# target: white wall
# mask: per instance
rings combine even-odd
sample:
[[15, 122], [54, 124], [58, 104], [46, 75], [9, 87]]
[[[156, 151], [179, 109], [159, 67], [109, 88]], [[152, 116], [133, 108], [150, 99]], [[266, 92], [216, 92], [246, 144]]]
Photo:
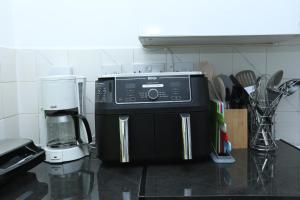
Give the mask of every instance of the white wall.
[[68, 48], [97, 47], [101, 46], [112, 47], [120, 47], [137, 46], [138, 25], [139, 19], [136, 6], [137, 1], [119, 1], [89, 0], [91, 1], [79, 0], [75, 1], [71, 0], [54, 0], [50, 1], [28, 0], [13, 0], [13, 7], [15, 34], [15, 39], [16, 47], [21, 47], [29, 48], [33, 47], [42, 48]]
[[11, 0], [1, 0], [0, 3], [0, 47], [12, 47], [13, 45], [13, 28], [12, 11]]
[[13, 0], [13, 14], [15, 34], [15, 44], [17, 48], [96, 48], [141, 47], [138, 38], [138, 34], [158, 32], [168, 35], [181, 34], [193, 35], [244, 34], [271, 34], [300, 33], [300, 1], [296, 0], [249, 0], [245, 1], [237, 0], [228, 0], [224, 1], [214, 0], [182, 0], [178, 1], [166, 0], [129, 0], [125, 1], [115, 0], [53, 0], [49, 1], [33, 0]]
[[7, 138], [12, 138], [19, 137], [18, 114], [18, 103], [16, 75], [16, 64], [15, 66], [16, 59], [15, 55], [16, 51], [12, 49], [2, 48], [0, 46], [0, 139]]

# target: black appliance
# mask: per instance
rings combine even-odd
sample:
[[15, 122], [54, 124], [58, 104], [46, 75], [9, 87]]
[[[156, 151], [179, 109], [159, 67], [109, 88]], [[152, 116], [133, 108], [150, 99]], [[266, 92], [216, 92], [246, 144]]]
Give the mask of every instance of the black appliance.
[[32, 140], [28, 139], [5, 139], [0, 141], [0, 185], [4, 183], [8, 180], [13, 176], [19, 173], [26, 172], [40, 163], [45, 160], [45, 151], [35, 145]]
[[104, 76], [98, 79], [95, 84], [95, 110], [96, 144], [98, 157], [104, 162], [130, 163], [153, 162], [175, 162], [201, 159], [209, 154], [208, 113], [208, 86], [207, 79], [201, 72], [166, 72], [164, 73], [138, 74], [128, 75]]

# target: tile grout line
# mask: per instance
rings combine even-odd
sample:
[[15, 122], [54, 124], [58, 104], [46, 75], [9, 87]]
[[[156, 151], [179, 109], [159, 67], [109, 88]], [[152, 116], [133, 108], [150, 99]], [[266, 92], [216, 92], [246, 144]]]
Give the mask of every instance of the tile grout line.
[[6, 116], [0, 119], [1, 120], [12, 118], [18, 116], [20, 114], [11, 114], [13, 115]]

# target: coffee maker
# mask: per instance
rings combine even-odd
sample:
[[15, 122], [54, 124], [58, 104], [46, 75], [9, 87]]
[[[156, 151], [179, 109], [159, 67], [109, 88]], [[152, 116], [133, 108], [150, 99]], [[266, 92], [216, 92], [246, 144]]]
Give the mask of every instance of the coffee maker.
[[40, 78], [39, 91], [40, 89], [40, 113], [39, 117], [40, 125], [40, 137], [41, 147], [45, 150], [46, 156], [45, 162], [56, 163], [61, 163], [79, 159], [89, 155], [88, 145], [92, 140], [91, 131], [87, 120], [84, 116], [85, 94], [86, 78], [69, 74], [67, 75], [53, 75]]

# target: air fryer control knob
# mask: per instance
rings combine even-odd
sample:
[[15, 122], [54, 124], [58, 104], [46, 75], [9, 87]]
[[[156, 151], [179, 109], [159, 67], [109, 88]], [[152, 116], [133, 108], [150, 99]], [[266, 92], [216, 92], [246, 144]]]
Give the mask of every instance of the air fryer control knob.
[[152, 89], [154, 88], [148, 90], [148, 98], [151, 100], [156, 100], [159, 96], [158, 90], [156, 89]]

